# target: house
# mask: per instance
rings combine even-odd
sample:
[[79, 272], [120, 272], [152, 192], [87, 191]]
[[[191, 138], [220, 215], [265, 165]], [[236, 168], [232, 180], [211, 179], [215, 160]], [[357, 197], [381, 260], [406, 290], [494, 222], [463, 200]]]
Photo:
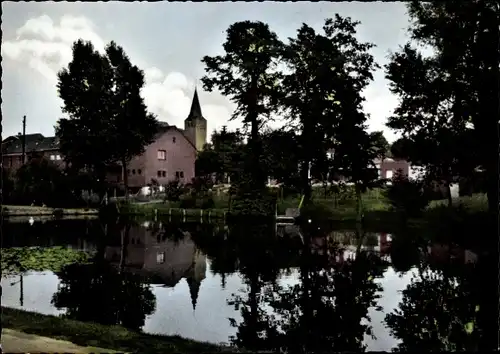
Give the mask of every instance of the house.
[[[199, 251], [188, 233], [184, 233], [180, 230], [172, 228], [171, 229], [154, 228], [147, 225], [131, 227], [124, 253], [121, 246], [106, 246], [104, 258], [116, 266], [123, 264], [123, 268], [129, 272], [143, 276], [149, 283], [162, 285], [166, 287], [173, 287], [184, 278], [189, 286], [193, 309], [195, 309], [199, 290], [202, 282], [206, 276], [206, 256]], [[180, 232], [184, 235], [174, 235]], [[181, 236], [177, 240], [175, 236]]]
[[[123, 173], [128, 173], [128, 184], [131, 189], [136, 190], [148, 184], [154, 179], [161, 185], [165, 184], [169, 181], [177, 179], [185, 183], [190, 181], [195, 175], [195, 163], [197, 152], [202, 150], [207, 138], [207, 122], [201, 111], [201, 107], [196, 88], [195, 90], [190, 110], [184, 122], [184, 130], [161, 121], [159, 130], [152, 143], [145, 147], [144, 153], [135, 157], [130, 161], [126, 171], [122, 171], [121, 166], [110, 165], [107, 175], [108, 182], [123, 183]], [[28, 134], [26, 138], [26, 156], [35, 153], [40, 153], [46, 158], [61, 166], [65, 166], [62, 155], [58, 151], [59, 145], [56, 137], [45, 137], [41, 134]], [[14, 170], [19, 168], [22, 164], [22, 139], [19, 135], [6, 138], [2, 143], [3, 166]]]
[[376, 166], [379, 171], [379, 177], [385, 179], [392, 179], [396, 175], [399, 170], [404, 176], [410, 177], [410, 165], [407, 161], [400, 159], [396, 159], [387, 157], [383, 159], [377, 159], [374, 161]]
[[[37, 133], [25, 135], [25, 163], [35, 156], [45, 158], [57, 165], [63, 167], [65, 164], [58, 150], [59, 143], [56, 137], [44, 137], [42, 134]], [[16, 170], [22, 166], [22, 154], [23, 150], [22, 143], [22, 138], [21, 134], [16, 136], [11, 136], [2, 141], [2, 167], [9, 169]]]

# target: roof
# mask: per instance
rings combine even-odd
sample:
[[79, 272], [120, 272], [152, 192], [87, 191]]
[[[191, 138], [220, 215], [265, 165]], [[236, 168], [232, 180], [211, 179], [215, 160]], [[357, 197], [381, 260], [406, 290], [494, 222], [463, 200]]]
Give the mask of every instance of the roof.
[[[25, 137], [25, 152], [27, 153], [33, 151], [45, 151], [56, 150], [59, 148], [58, 139], [55, 137], [44, 137], [42, 134], [36, 133], [34, 134], [27, 134]], [[21, 154], [23, 149], [22, 144], [22, 136], [12, 136], [5, 139], [2, 143], [2, 154], [6, 155], [11, 154]]]
[[[32, 151], [42, 151], [59, 150], [59, 142], [57, 137], [44, 137], [42, 134], [36, 133], [34, 134], [26, 134], [26, 141], [25, 152], [28, 153]], [[13, 154], [22, 154], [22, 137], [20, 136], [10, 136], [2, 141], [2, 154], [6, 155]], [[170, 130], [178, 130], [182, 135], [196, 151], [195, 146], [185, 135], [183, 130], [176, 127], [165, 122], [159, 122], [159, 131], [155, 136], [155, 140], [157, 139], [166, 132]]]
[[193, 99], [189, 114], [186, 120], [199, 119], [205, 120], [205, 119], [202, 114], [201, 110], [201, 106], [199, 100], [197, 92], [197, 89], [195, 88]]
[[192, 147], [196, 150], [196, 148], [194, 144], [190, 141], [185, 134], [184, 130], [183, 130], [179, 128], [174, 125], [169, 125], [168, 123], [164, 122], [159, 122], [159, 127], [160, 125], [159, 131], [155, 136], [155, 140], [165, 133], [171, 130], [175, 130], [181, 133], [181, 134]]

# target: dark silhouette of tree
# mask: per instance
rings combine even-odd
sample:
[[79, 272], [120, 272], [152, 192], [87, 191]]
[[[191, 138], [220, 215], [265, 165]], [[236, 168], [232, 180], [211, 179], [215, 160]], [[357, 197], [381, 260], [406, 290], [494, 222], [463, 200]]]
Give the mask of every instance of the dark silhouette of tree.
[[[369, 151], [363, 137], [367, 134], [363, 125], [366, 119], [361, 110], [362, 97], [359, 92], [372, 80], [372, 71], [377, 67], [368, 51], [373, 45], [368, 43], [360, 43], [356, 38], [356, 26], [360, 23], [335, 15], [335, 19], [327, 19], [323, 28], [324, 33], [319, 34], [312, 28], [305, 24], [298, 30], [296, 38], [291, 38], [286, 48], [284, 58], [290, 72], [286, 74], [282, 83], [283, 96], [282, 107], [301, 133], [299, 138], [301, 169], [300, 167], [301, 183], [306, 203], [310, 200], [312, 191], [308, 174], [310, 164], [316, 160], [324, 162], [326, 153], [332, 149], [336, 151], [335, 158], [342, 162], [352, 162], [348, 167], [345, 163], [337, 168], [349, 167], [351, 174], [359, 175], [358, 171], [354, 169], [355, 161], [360, 160], [363, 151]], [[360, 150], [354, 143], [348, 144], [349, 140], [354, 141], [361, 146]], [[366, 170], [369, 164], [365, 164], [360, 170]], [[360, 167], [366, 159], [359, 161]]]
[[201, 79], [205, 89], [209, 91], [217, 88], [223, 94], [230, 97], [237, 106], [232, 118], [242, 118], [244, 125], [250, 125], [249, 150], [244, 156], [245, 165], [243, 173], [246, 177], [240, 178], [244, 181], [239, 188], [247, 198], [256, 198], [265, 187], [265, 177], [260, 162], [262, 151], [260, 132], [262, 125], [270, 116], [275, 109], [274, 103], [276, 96], [277, 85], [280, 74], [275, 68], [282, 44], [275, 33], [270, 30], [267, 24], [260, 22], [243, 21], [232, 24], [227, 30], [227, 37], [223, 47], [225, 54], [212, 57], [206, 56], [201, 60], [205, 65], [207, 75]]
[[102, 261], [88, 264], [73, 264], [65, 267], [57, 274], [60, 280], [60, 287], [53, 297], [52, 302], [57, 309], [66, 309], [65, 316], [72, 319], [83, 321], [95, 322], [107, 325], [122, 325], [127, 328], [137, 331], [144, 326], [145, 317], [152, 314], [155, 310], [155, 297], [148, 285], [142, 283], [141, 278], [129, 273], [121, 272]]
[[[152, 142], [158, 129], [157, 119], [148, 112], [140, 93], [144, 83], [144, 74], [138, 67], [132, 64], [122, 48], [114, 42], [110, 42], [106, 48], [106, 53], [102, 55], [96, 51], [91, 43], [78, 40], [73, 45], [73, 58], [68, 67], [61, 70], [58, 75], [58, 93], [64, 103], [63, 110], [69, 118], [61, 118], [56, 127], [56, 135], [60, 140], [60, 149], [66, 161], [71, 163], [74, 168], [91, 170], [101, 182], [105, 180], [106, 164], [119, 162], [124, 172], [131, 158], [143, 152], [146, 145]], [[128, 175], [123, 172], [125, 192], [128, 192]]]
[[424, 3], [412, 0], [408, 5], [409, 14], [412, 21], [409, 30], [414, 43], [426, 45], [434, 49], [434, 54], [425, 57], [410, 43], [393, 55], [390, 62], [386, 67], [386, 75], [390, 82], [391, 91], [402, 98], [387, 126], [402, 133], [405, 139], [415, 147], [407, 150], [407, 155], [412, 163], [425, 166], [432, 177], [450, 184], [458, 177], [469, 177], [478, 166], [487, 174], [489, 211], [498, 213], [498, 108], [499, 102], [498, 89], [500, 57], [499, 52], [499, 38], [500, 10], [497, 2], [473, 0]]

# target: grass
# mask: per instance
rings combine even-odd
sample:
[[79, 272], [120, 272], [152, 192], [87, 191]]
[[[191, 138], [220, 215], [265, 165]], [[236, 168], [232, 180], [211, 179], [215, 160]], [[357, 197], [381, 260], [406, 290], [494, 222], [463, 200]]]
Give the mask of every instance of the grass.
[[79, 208], [54, 208], [38, 206], [12, 205], [2, 205], [2, 216], [28, 216], [51, 215], [57, 214], [62, 215], [94, 215], [98, 213], [97, 209]]
[[94, 323], [81, 322], [60, 317], [39, 314], [10, 308], [2, 307], [2, 327], [27, 333], [71, 342], [78, 345], [105, 348], [121, 352], [136, 353], [190, 353], [213, 352], [224, 352], [235, 351], [232, 348], [194, 341], [176, 336], [155, 335], [132, 332], [120, 326], [106, 326]]
[[[215, 208], [203, 210], [199, 209], [179, 209], [179, 203], [174, 203], [129, 204], [121, 207], [121, 213], [163, 218], [167, 217], [188, 218], [195, 220], [223, 219], [230, 214], [227, 195], [214, 196]], [[364, 221], [366, 225], [381, 226], [398, 222], [397, 214], [391, 210], [391, 206], [384, 194], [382, 189], [373, 189], [363, 194]], [[487, 208], [487, 200], [485, 194], [478, 194], [471, 197], [461, 197], [454, 200], [454, 207], [451, 211], [447, 206], [447, 200], [432, 201], [424, 212], [422, 217], [409, 220], [410, 224], [419, 224], [429, 219], [437, 218], [444, 213], [449, 213], [460, 206], [460, 210], [470, 214], [486, 212]], [[325, 196], [323, 188], [314, 188], [313, 193], [313, 202], [329, 212], [329, 219], [335, 222], [351, 223], [356, 221], [356, 202], [353, 196], [336, 199], [332, 196]], [[284, 215], [287, 208], [297, 208], [300, 201], [300, 195], [278, 199], [277, 208], [278, 215]]]

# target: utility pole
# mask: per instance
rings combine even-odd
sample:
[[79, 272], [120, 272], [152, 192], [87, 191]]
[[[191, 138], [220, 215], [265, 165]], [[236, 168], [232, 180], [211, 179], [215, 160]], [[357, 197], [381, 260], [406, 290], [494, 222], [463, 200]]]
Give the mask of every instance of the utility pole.
[[23, 127], [22, 136], [22, 163], [24, 166], [25, 161], [25, 157], [26, 139], [26, 116], [23, 116], [23, 120], [22, 123]]

